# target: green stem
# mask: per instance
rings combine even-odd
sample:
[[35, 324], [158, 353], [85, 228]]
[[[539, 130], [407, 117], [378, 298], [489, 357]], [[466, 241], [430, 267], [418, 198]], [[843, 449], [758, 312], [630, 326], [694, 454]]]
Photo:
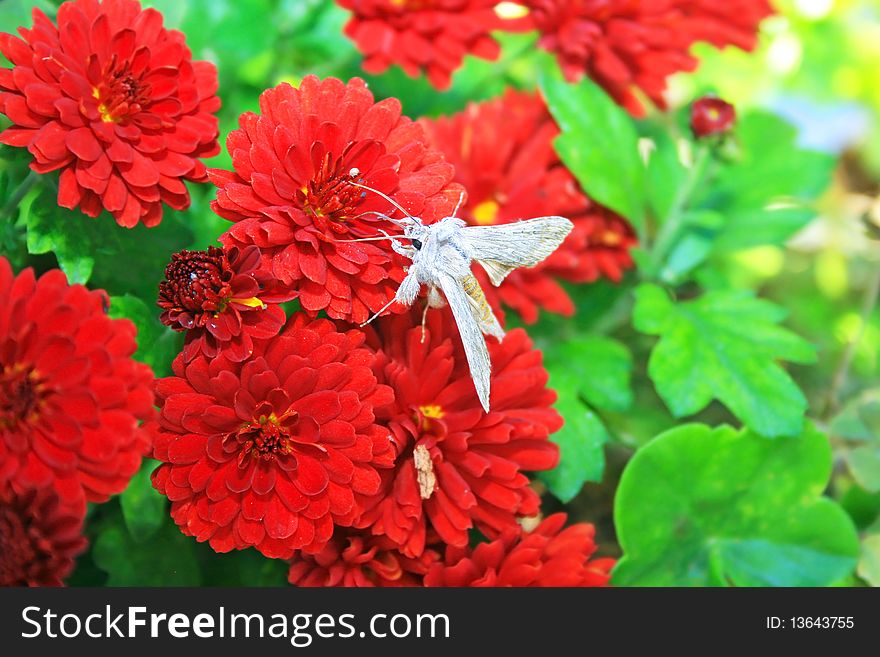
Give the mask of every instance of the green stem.
[[839, 409], [839, 395], [845, 383], [857, 349], [863, 338], [872, 315], [880, 297], [880, 262], [874, 269], [873, 275], [865, 291], [860, 314], [860, 325], [852, 340], [848, 343], [835, 370], [830, 387], [828, 391], [822, 416], [826, 421]]
[[0, 219], [11, 217], [21, 202], [31, 189], [40, 179], [40, 175], [34, 171], [32, 169], [11, 195], [0, 211]]
[[697, 148], [696, 156], [693, 164], [689, 170], [689, 174], [683, 185], [679, 187], [669, 212], [657, 233], [652, 247], [650, 260], [649, 277], [656, 277], [664, 260], [684, 226], [685, 211], [697, 187], [704, 179], [712, 159], [712, 149], [701, 143]]

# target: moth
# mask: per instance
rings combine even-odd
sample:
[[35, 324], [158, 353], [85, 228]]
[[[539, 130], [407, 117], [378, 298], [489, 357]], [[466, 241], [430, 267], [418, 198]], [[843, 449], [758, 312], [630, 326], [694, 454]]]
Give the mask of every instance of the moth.
[[[391, 300], [361, 326], [370, 323], [394, 303], [411, 306], [419, 295], [422, 284], [428, 287], [426, 310], [449, 304], [460, 333], [465, 353], [478, 398], [485, 411], [489, 413], [491, 363], [484, 334], [502, 340], [505, 334], [489, 305], [482, 289], [470, 268], [474, 260], [482, 266], [494, 286], [499, 286], [509, 273], [520, 267], [533, 267], [545, 259], [558, 247], [574, 226], [569, 220], [560, 216], [539, 217], [512, 223], [472, 227], [456, 216], [463, 197], [451, 215], [433, 224], [425, 224], [383, 193], [351, 180], [350, 184], [380, 195], [404, 214], [405, 219], [395, 219], [380, 213], [374, 213], [403, 229], [403, 234], [391, 236], [382, 230], [383, 236], [350, 241], [390, 240], [392, 249], [412, 261], [402, 282]], [[353, 180], [360, 174], [354, 167], [349, 173]], [[408, 240], [408, 244], [401, 243], [400, 239]]]

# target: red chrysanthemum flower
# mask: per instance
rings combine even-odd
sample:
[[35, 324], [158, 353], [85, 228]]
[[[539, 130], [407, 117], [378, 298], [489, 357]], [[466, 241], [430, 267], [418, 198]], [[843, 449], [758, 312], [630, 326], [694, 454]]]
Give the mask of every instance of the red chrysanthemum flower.
[[461, 67], [464, 56], [470, 54], [488, 60], [496, 60], [500, 52], [500, 46], [488, 32], [502, 26], [494, 10], [499, 0], [336, 0], [338, 4], [354, 13], [345, 27], [345, 32], [355, 43], [364, 56], [363, 69], [371, 73], [381, 73], [393, 64], [399, 64], [409, 76], [414, 77], [425, 71], [430, 82], [437, 89], [446, 89], [450, 86], [452, 73]]
[[540, 46], [555, 53], [567, 78], [574, 81], [585, 74], [600, 85], [619, 103], [636, 116], [643, 116], [645, 109], [634, 91], [638, 89], [660, 108], [666, 107], [663, 95], [668, 77], [674, 73], [694, 70], [699, 62], [688, 52], [696, 41], [706, 41], [718, 47], [733, 45], [749, 50], [755, 46], [758, 23], [772, 12], [767, 0], [738, 0], [734, 2], [719, 2], [713, 0], [539, 0], [527, 0], [531, 19], [541, 34]]
[[333, 318], [362, 323], [394, 295], [407, 259], [394, 254], [387, 242], [350, 243], [352, 239], [381, 236], [379, 231], [400, 232], [394, 225], [376, 216], [376, 212], [399, 218], [401, 214], [379, 195], [348, 184], [354, 179], [387, 195], [429, 224], [451, 213], [463, 190], [450, 182], [455, 171], [438, 152], [428, 148], [422, 128], [401, 115], [400, 103], [394, 98], [375, 103], [363, 80], [353, 79], [347, 84], [332, 78], [323, 81], [308, 75], [297, 90], [286, 83], [261, 94], [261, 114], [245, 113], [240, 118], [241, 128], [230, 133], [227, 143], [235, 171], [210, 170], [209, 175], [219, 189], [213, 207], [219, 215], [237, 223], [220, 238], [227, 246], [259, 245], [267, 272], [297, 294], [303, 309], [312, 314], [324, 310]]
[[702, 97], [694, 102], [691, 108], [690, 125], [694, 137], [699, 138], [725, 133], [731, 130], [736, 120], [736, 112], [734, 106], [717, 97]]
[[547, 259], [533, 268], [514, 270], [497, 289], [492, 285], [479, 265], [473, 266], [491, 305], [498, 313], [502, 303], [516, 310], [527, 323], [536, 322], [539, 308], [564, 315], [574, 314], [574, 304], [556, 279], [579, 283], [592, 282], [603, 276], [619, 282], [624, 270], [634, 265], [628, 250], [637, 243], [633, 230], [623, 218], [587, 199], [571, 174], [556, 155], [552, 142], [560, 132], [538, 95], [508, 90], [502, 98], [470, 104], [462, 113], [433, 120], [421, 119], [433, 143], [456, 168], [456, 179], [468, 190], [468, 200], [460, 214], [472, 225], [506, 223], [539, 216], [560, 215], [570, 219], [575, 227], [560, 247]]
[[69, 285], [61, 270], [52, 270], [37, 280], [29, 268], [15, 277], [7, 260], [0, 257], [0, 483], [11, 482], [19, 488], [55, 488], [64, 502], [84, 507], [83, 492], [87, 501], [102, 501], [124, 489], [150, 447], [148, 433], [139, 426], [139, 421], [153, 416], [152, 372], [147, 366], [130, 359], [136, 348], [134, 323], [123, 319], [110, 319], [106, 314], [108, 299], [104, 291], [90, 291], [80, 285]]
[[153, 9], [142, 10], [137, 0], [73, 0], [58, 7], [57, 27], [38, 9], [33, 9], [34, 28], [19, 30], [23, 39], [0, 33], [0, 51], [13, 63], [13, 69], [0, 69], [0, 111], [15, 124], [0, 135], [0, 143], [27, 148], [35, 158], [30, 168], [40, 173], [60, 170], [58, 204], [66, 208], [80, 207], [85, 214], [96, 218], [105, 207], [121, 226], [156, 225], [161, 221], [163, 202], [178, 210], [189, 206], [189, 195], [183, 180], [205, 181], [205, 165], [198, 159], [219, 153], [216, 112], [219, 108], [216, 67], [208, 62], [193, 62], [181, 32], [163, 29], [161, 13]]
[[222, 249], [211, 246], [205, 251], [182, 251], [173, 255], [165, 271], [165, 279], [160, 283], [158, 304], [163, 310], [159, 318], [164, 324], [178, 331], [188, 331], [182, 357], [188, 362], [200, 352], [209, 357], [215, 357], [222, 348], [226, 357], [234, 361], [242, 361], [253, 352], [253, 339], [269, 338], [277, 334], [285, 320], [285, 313], [276, 303], [285, 300], [272, 293], [275, 283], [259, 270], [260, 254], [258, 247]]
[[320, 553], [313, 555], [298, 554], [292, 561], [287, 578], [291, 584], [304, 587], [404, 587], [421, 586], [423, 577], [432, 563], [440, 557], [436, 550], [426, 550], [417, 558], [408, 557], [400, 553], [395, 543], [384, 536], [372, 536], [343, 529]]
[[717, 0], [677, 0], [676, 4], [681, 8], [687, 18], [687, 28], [695, 40], [708, 42], [720, 49], [732, 45], [747, 51], [753, 50], [757, 44], [758, 27], [761, 21], [774, 13], [770, 0], [725, 0], [721, 3]]
[[17, 494], [10, 485], [0, 486], [0, 586], [61, 586], [74, 567], [74, 558], [86, 548], [86, 541], [82, 534], [83, 517], [81, 511], [76, 511], [61, 503], [58, 492], [51, 488], [29, 489]]
[[424, 579], [425, 586], [470, 587], [599, 587], [607, 585], [614, 560], [606, 558], [590, 560], [596, 549], [593, 525], [582, 523], [563, 528], [566, 518], [565, 514], [559, 513], [548, 517], [532, 532], [526, 533], [520, 528], [511, 528], [495, 541], [479, 544], [475, 548], [447, 546], [445, 559], [433, 564]]
[[397, 453], [394, 470], [384, 473], [383, 489], [355, 525], [392, 539], [408, 557], [422, 555], [429, 534], [448, 544], [465, 546], [472, 526], [493, 537], [508, 527], [515, 526], [519, 516], [535, 515], [540, 501], [524, 472], [552, 469], [558, 462], [558, 447], [547, 438], [564, 423], [552, 407], [556, 394], [546, 387], [548, 377], [540, 355], [522, 329], [511, 331], [502, 342], [488, 341], [493, 370], [491, 378], [491, 413], [485, 413], [478, 400], [457, 329], [448, 308], [430, 311], [423, 341], [420, 311], [381, 319], [373, 340], [382, 347], [379, 377], [395, 390], [395, 406], [380, 413], [380, 418], [392, 430]]
[[188, 364], [180, 356], [173, 362], [174, 376], [156, 381], [161, 412], [154, 439], [154, 457], [164, 462], [153, 474], [154, 486], [172, 501], [172, 516], [184, 532], [210, 544], [218, 553], [253, 546], [271, 558], [290, 558], [297, 548], [310, 553], [320, 552], [331, 538], [335, 525], [350, 525], [360, 511], [359, 498], [376, 494], [381, 483], [377, 468], [391, 467], [393, 456], [388, 430], [374, 423], [374, 409], [392, 402], [391, 389], [378, 383], [371, 369], [376, 356], [363, 346], [365, 333], [354, 330], [339, 334], [329, 319], [308, 320], [300, 313], [273, 339], [254, 341], [254, 352], [243, 362], [233, 361], [222, 351], [212, 360], [200, 353]]

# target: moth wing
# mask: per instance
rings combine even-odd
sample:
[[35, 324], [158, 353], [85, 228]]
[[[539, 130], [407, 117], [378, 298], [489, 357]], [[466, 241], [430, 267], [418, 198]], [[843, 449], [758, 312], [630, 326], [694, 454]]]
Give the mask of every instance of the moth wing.
[[533, 267], [547, 257], [558, 247], [573, 228], [573, 224], [566, 218], [559, 216], [546, 216], [505, 224], [499, 224], [488, 226], [469, 226], [461, 229], [461, 238], [465, 246], [486, 271], [494, 285], [499, 285], [510, 272], [519, 267]]
[[459, 331], [478, 398], [485, 411], [489, 413], [489, 404], [491, 363], [485, 339], [481, 330], [477, 313], [461, 283], [446, 273], [440, 273], [437, 279], [451, 309]]
[[494, 260], [480, 259], [476, 259], [486, 272], [494, 286], [499, 286], [510, 272], [517, 268], [515, 266], [504, 264]]

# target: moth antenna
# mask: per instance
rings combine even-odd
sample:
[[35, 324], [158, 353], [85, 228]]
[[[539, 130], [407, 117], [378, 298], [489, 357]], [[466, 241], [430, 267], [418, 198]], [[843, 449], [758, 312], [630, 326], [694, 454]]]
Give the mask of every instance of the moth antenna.
[[[349, 184], [375, 193], [386, 200], [399, 210], [410, 219], [414, 221], [419, 221], [414, 217], [399, 204], [389, 196], [378, 190], [362, 184], [350, 180]], [[399, 220], [395, 220], [389, 217], [386, 218], [394, 223], [400, 223]]]
[[350, 218], [353, 219], [358, 219], [366, 215], [370, 214], [374, 214], [390, 222], [399, 223], [399, 221], [381, 212], [377, 211], [365, 211], [361, 213]]
[[452, 215], [450, 215], [454, 218], [457, 217], [458, 210], [459, 210], [462, 204], [465, 197], [465, 193], [463, 190], [460, 194], [460, 196], [456, 206], [455, 207]]
[[385, 235], [387, 236], [365, 238], [342, 240], [333, 240], [339, 243], [361, 242], [387, 240], [401, 238], [408, 239], [412, 239], [405, 235]]
[[392, 299], [387, 303], [379, 310], [372, 316], [367, 320], [358, 326], [363, 327], [369, 324], [377, 318], [386, 310], [396, 301], [396, 297], [392, 297]]

